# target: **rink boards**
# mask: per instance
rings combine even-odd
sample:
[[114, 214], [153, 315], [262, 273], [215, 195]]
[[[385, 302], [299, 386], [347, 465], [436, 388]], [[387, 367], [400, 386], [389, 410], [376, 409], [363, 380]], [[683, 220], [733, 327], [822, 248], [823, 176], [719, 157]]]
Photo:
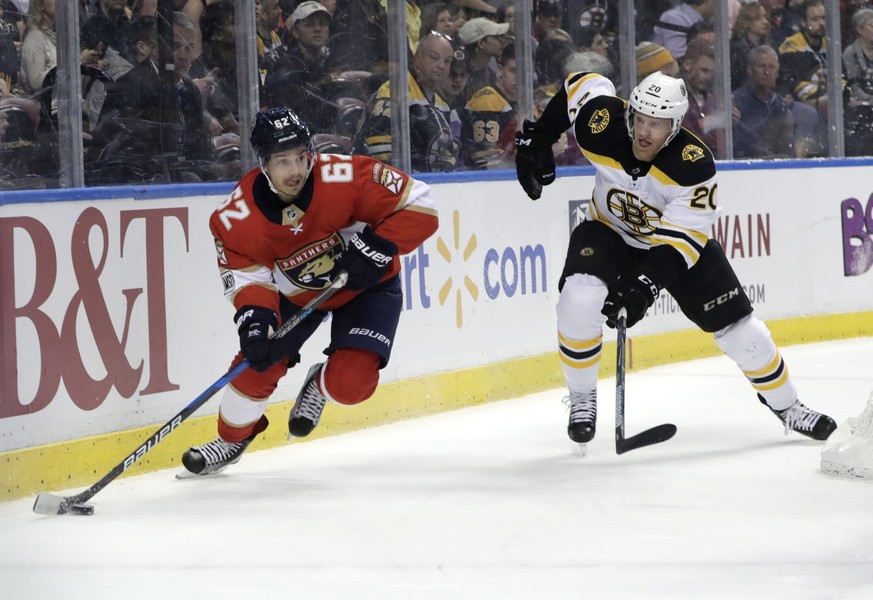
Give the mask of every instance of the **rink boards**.
[[[0, 197], [0, 340], [4, 355], [0, 380], [0, 499], [24, 496], [38, 490], [71, 488], [91, 484], [225, 372], [238, 344], [230, 305], [222, 296], [207, 219], [232, 186], [213, 186], [8, 194]], [[562, 380], [555, 347], [557, 284], [571, 231], [589, 199], [594, 180], [589, 169], [565, 171], [537, 203], [526, 199], [511, 173], [491, 174], [486, 182], [464, 174], [431, 178], [441, 219], [439, 231], [416, 252], [403, 257], [404, 310], [393, 354], [376, 396], [356, 408], [330, 406], [314, 438], [560, 386]], [[723, 166], [717, 196], [720, 211], [712, 233], [723, 245], [759, 315], [769, 323], [778, 343], [788, 344], [873, 334], [873, 166], [843, 161]], [[631, 332], [632, 369], [716, 354], [711, 337], [694, 330], [666, 294]], [[219, 395], [130, 469], [134, 473], [173, 466], [184, 448], [214, 436]], [[270, 403], [267, 413], [273, 424], [252, 448], [285, 444], [285, 421], [306, 369], [297, 368], [286, 376]], [[321, 359], [327, 338], [324, 326], [303, 350], [303, 367]], [[601, 375], [612, 373], [613, 337], [606, 331]]]

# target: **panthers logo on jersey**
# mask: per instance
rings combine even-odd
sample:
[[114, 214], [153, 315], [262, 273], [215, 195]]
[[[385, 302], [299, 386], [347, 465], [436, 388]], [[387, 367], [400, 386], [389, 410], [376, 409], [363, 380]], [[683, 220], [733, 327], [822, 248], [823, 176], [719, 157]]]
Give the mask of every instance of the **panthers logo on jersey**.
[[310, 290], [322, 290], [332, 283], [329, 274], [333, 268], [335, 260], [343, 249], [343, 243], [338, 233], [309, 245], [284, 258], [276, 259], [276, 265], [293, 284], [300, 288]]
[[215, 239], [215, 245], [217, 254], [217, 258], [219, 265], [223, 266], [227, 266], [228, 262], [226, 257], [224, 245], [222, 241]]
[[693, 144], [689, 144], [683, 148], [682, 155], [683, 160], [692, 162], [692, 163], [704, 157], [705, 154], [702, 148]]
[[595, 111], [592, 115], [588, 123], [591, 130], [592, 134], [598, 134], [605, 130], [610, 121], [610, 116], [608, 110], [604, 108]]
[[373, 181], [383, 186], [395, 195], [399, 194], [402, 188], [403, 180], [401, 175], [395, 171], [381, 163], [375, 163], [373, 168], [372, 177]]

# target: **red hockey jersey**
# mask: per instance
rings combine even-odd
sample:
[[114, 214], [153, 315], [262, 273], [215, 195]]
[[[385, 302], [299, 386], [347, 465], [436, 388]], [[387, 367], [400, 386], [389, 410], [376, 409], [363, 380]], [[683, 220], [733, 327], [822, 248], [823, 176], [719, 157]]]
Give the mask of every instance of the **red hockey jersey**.
[[[279, 313], [279, 292], [294, 303], [303, 306], [330, 283], [329, 273], [334, 265], [334, 260], [354, 234], [368, 224], [378, 235], [395, 243], [401, 255], [411, 252], [436, 231], [438, 220], [430, 187], [398, 170], [366, 156], [318, 154], [310, 176], [299, 197], [292, 204], [284, 204], [270, 189], [261, 169], [254, 169], [244, 176], [232, 192], [210, 217], [210, 227], [215, 241], [218, 263], [225, 295], [237, 309], [245, 305], [263, 306]], [[328, 311], [344, 304], [361, 291], [340, 290], [321, 307]], [[400, 261], [393, 260], [383, 279], [389, 279], [400, 271]]]

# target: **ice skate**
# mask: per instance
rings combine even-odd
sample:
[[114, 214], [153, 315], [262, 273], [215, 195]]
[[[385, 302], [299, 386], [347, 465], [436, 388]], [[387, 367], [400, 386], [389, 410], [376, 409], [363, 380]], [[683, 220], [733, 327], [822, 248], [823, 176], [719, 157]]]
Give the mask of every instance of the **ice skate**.
[[[263, 415], [256, 425], [253, 432], [249, 437], [238, 443], [229, 442], [220, 437], [208, 443], [191, 448], [182, 455], [182, 462], [186, 470], [193, 475], [202, 476], [221, 472], [230, 465], [239, 462], [243, 453], [258, 434], [264, 430], [269, 423]], [[185, 478], [185, 473], [182, 473], [180, 478]]]
[[[830, 417], [810, 409], [797, 400], [793, 405], [783, 410], [769, 409], [784, 423], [786, 435], [794, 431], [815, 440], [822, 441], [827, 439], [836, 428], [836, 422]], [[766, 404], [763, 398], [759, 394], [759, 399]]]
[[873, 480], [873, 392], [865, 408], [857, 417], [851, 417], [837, 429], [835, 433], [829, 437], [822, 450], [821, 457], [821, 468], [824, 472], [847, 477], [852, 477]]
[[325, 405], [326, 399], [319, 389], [317, 381], [324, 363], [318, 363], [310, 368], [306, 379], [296, 400], [289, 417], [289, 432], [291, 437], [307, 437], [319, 423]]
[[568, 429], [568, 434], [571, 440], [579, 444], [587, 443], [594, 438], [596, 430], [596, 389], [585, 392], [571, 392], [569, 396], [564, 398], [564, 403], [568, 406], [570, 411]]

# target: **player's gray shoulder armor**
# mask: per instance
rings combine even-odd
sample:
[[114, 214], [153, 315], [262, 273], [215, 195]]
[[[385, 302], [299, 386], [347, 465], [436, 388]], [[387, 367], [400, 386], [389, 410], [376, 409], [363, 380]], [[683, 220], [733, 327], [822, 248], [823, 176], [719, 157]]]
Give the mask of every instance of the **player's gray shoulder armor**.
[[690, 187], [710, 180], [716, 173], [715, 161], [712, 153], [705, 143], [683, 127], [676, 136], [665, 148], [660, 151], [652, 164], [671, 179], [681, 186]]

